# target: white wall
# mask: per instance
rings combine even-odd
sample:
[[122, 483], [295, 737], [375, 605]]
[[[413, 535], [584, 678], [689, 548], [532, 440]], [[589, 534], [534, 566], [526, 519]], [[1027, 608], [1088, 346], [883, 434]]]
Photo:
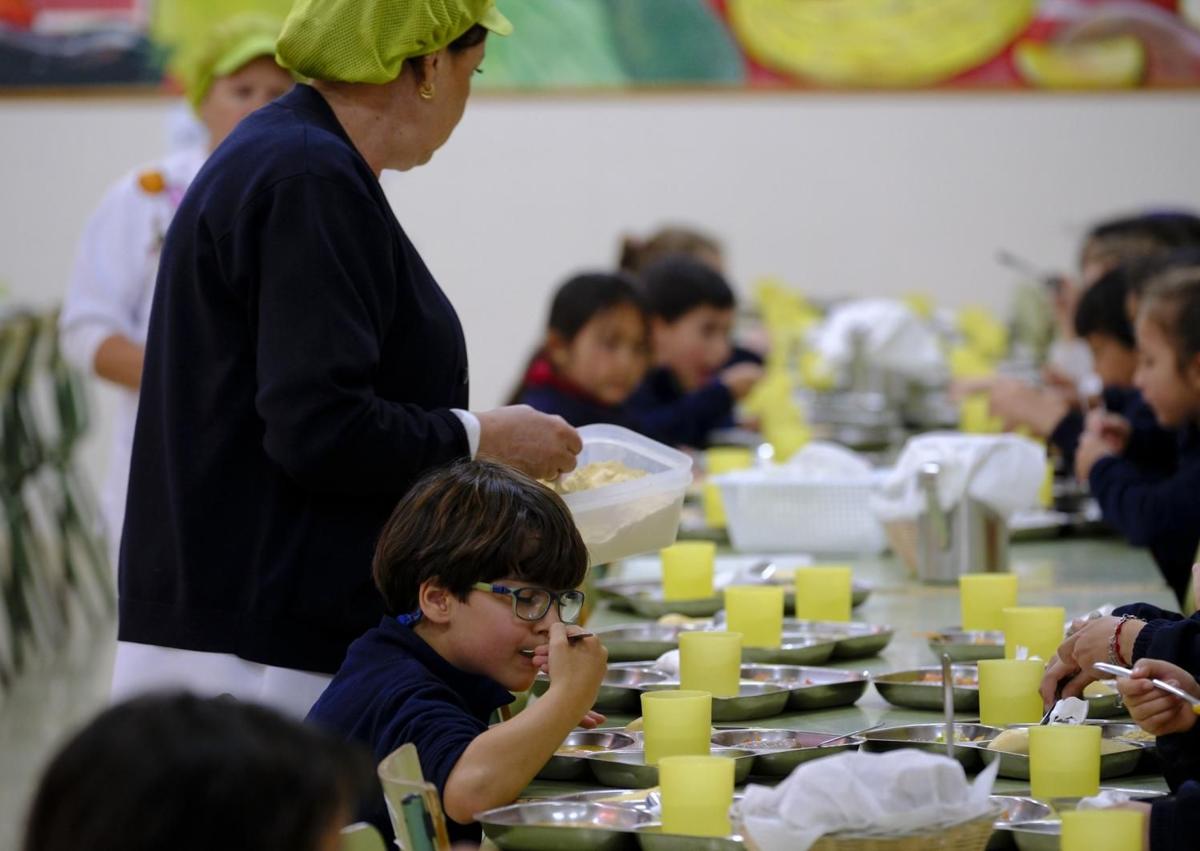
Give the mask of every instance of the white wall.
[[[424, 168], [383, 181], [401, 220], [462, 313], [471, 350], [474, 406], [494, 406], [505, 393], [539, 332], [548, 294], [572, 270], [612, 262], [619, 233], [646, 231], [665, 219], [692, 222], [723, 237], [733, 274], [744, 289], [761, 275], [779, 275], [812, 293], [896, 293], [926, 288], [943, 304], [983, 303], [1002, 310], [1014, 278], [992, 261], [997, 247], [1008, 247], [1049, 266], [1069, 268], [1082, 227], [1096, 216], [1152, 205], [1200, 206], [1200, 95], [1167, 93], [1114, 96], [964, 95], [847, 96], [782, 94], [650, 94], [633, 97], [477, 98], [451, 142]], [[60, 298], [81, 225], [106, 185], [120, 173], [161, 153], [170, 102], [152, 98], [119, 100], [0, 100], [0, 276], [16, 299], [45, 304]]]

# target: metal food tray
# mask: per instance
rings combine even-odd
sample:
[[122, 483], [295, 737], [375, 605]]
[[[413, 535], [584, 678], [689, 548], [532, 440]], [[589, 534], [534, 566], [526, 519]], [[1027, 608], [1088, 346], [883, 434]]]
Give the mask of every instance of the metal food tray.
[[[607, 599], [613, 609], [640, 613], [647, 617], [658, 617], [672, 612], [693, 617], [710, 617], [723, 606], [723, 599], [719, 595], [703, 600], [710, 607], [713, 600], [717, 601], [717, 606], [710, 611], [697, 611], [694, 615], [677, 607], [681, 604], [694, 603], [698, 601], [677, 601], [667, 604], [662, 600], [662, 579], [631, 579], [616, 577], [598, 580], [593, 586], [593, 591], [599, 599]], [[868, 599], [872, 590], [870, 584], [855, 580], [852, 585], [852, 607], [858, 607]], [[781, 581], [761, 584], [777, 584], [785, 587], [785, 611], [794, 612], [794, 582], [789, 578]], [[705, 605], [687, 606], [695, 611]], [[658, 606], [666, 606], [660, 612]]]
[[[920, 668], [877, 675], [873, 679], [876, 689], [884, 699], [896, 706], [917, 709], [939, 711], [943, 709], [943, 687], [941, 683], [920, 682], [922, 677], [930, 673], [941, 675], [941, 667], [928, 666]], [[953, 686], [953, 708], [959, 713], [979, 713], [979, 689], [977, 684], [972, 686]], [[953, 665], [951, 675], [975, 674], [977, 683], [977, 667], [972, 665]]]
[[[600, 784], [616, 788], [646, 788], [659, 785], [658, 766], [646, 764], [644, 750], [638, 748], [598, 753], [584, 758], [593, 775]], [[754, 751], [742, 749], [713, 747], [710, 752], [712, 756], [724, 756], [735, 760], [735, 783], [741, 785], [751, 773], [755, 757]]]
[[663, 833], [660, 824], [640, 826], [635, 832], [635, 836], [642, 851], [743, 851], [747, 848], [742, 837], [736, 834], [728, 837], [705, 837]]
[[835, 640], [833, 659], [853, 659], [869, 657], [877, 655], [889, 645], [894, 635], [893, 627], [859, 622], [814, 621], [785, 619], [783, 626], [783, 636], [796, 635]]
[[[667, 652], [678, 648], [678, 637], [681, 632], [700, 629], [701, 625], [663, 625], [651, 623], [634, 623], [606, 627], [595, 630], [596, 635], [608, 650], [610, 662], [652, 661]], [[804, 638], [800, 636], [786, 637], [779, 648], [743, 648], [743, 661], [777, 664], [814, 665], [830, 660], [836, 642]]]
[[928, 644], [930, 649], [939, 660], [944, 653], [950, 655], [952, 662], [975, 662], [987, 659], [1003, 659], [1005, 652], [1005, 640], [1003, 631], [966, 631], [958, 627], [951, 627], [930, 636]]
[[639, 847], [632, 831], [655, 820], [650, 813], [636, 808], [577, 801], [547, 800], [519, 803], [486, 811], [476, 817], [488, 838], [504, 851], [630, 851]]
[[780, 685], [788, 689], [789, 695], [787, 708], [801, 711], [852, 705], [863, 696], [870, 681], [870, 675], [865, 672], [850, 671], [791, 665], [742, 665], [741, 679]]
[[[649, 686], [670, 682], [674, 677], [647, 667], [620, 667], [614, 666], [609, 668], [599, 688], [594, 706], [597, 710], [606, 711], [640, 714], [640, 695]], [[546, 674], [539, 672], [531, 688], [531, 692], [536, 696], [541, 696], [549, 689], [550, 681]]]
[[[589, 771], [585, 762], [586, 754], [563, 755], [556, 752], [536, 775], [539, 779], [569, 781], [578, 780], [589, 776]], [[592, 731], [574, 731], [566, 737], [562, 746], [601, 746], [606, 751], [618, 750], [635, 746], [638, 742], [633, 736], [613, 731]]]
[[[739, 689], [739, 695], [735, 697], [712, 696], [711, 717], [712, 722], [733, 722], [757, 720], [782, 714], [788, 701], [789, 694], [786, 688], [774, 684], [757, 682], [741, 682]], [[678, 680], [646, 687], [644, 691], [679, 689], [681, 686]]]
[[[864, 732], [862, 750], [869, 752], [882, 752], [907, 748], [921, 750], [941, 755], [946, 755], [946, 744], [944, 739], [945, 723], [925, 723], [881, 728]], [[954, 723], [955, 735], [954, 758], [968, 771], [976, 771], [984, 764], [977, 748], [970, 741], [986, 735], [989, 739], [1000, 732], [1000, 728], [973, 723]]]
[[[1118, 730], [1106, 725], [1101, 727], [1102, 738], [1119, 741], [1130, 746], [1128, 750], [1100, 755], [1100, 778], [1104, 780], [1123, 776], [1133, 773], [1142, 759], [1146, 744], [1120, 739]], [[1030, 757], [1026, 754], [1021, 754], [991, 750], [985, 741], [974, 745], [985, 765], [989, 765], [998, 759], [1000, 763], [999, 775], [1011, 779], [1030, 780]], [[1035, 725], [1010, 725], [1007, 729], [1027, 728]]]
[[712, 736], [712, 743], [717, 746], [738, 748], [753, 751], [755, 756], [752, 774], [765, 776], [784, 777], [800, 764], [846, 751], [859, 749], [864, 740], [861, 736], [847, 736], [830, 741], [830, 734], [806, 731], [765, 728], [721, 731]]

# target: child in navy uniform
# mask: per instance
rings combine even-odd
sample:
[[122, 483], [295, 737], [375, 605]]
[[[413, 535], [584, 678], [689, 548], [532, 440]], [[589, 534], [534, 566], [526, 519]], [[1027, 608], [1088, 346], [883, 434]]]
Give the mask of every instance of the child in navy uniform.
[[747, 395], [762, 375], [761, 365], [748, 361], [729, 364], [733, 351], [730, 340], [736, 303], [732, 289], [722, 275], [709, 265], [689, 257], [673, 256], [651, 263], [640, 276], [651, 319], [653, 351], [656, 363], [629, 401], [630, 412], [643, 431], [669, 443], [705, 449], [711, 431], [732, 426], [735, 403]]
[[642, 299], [633, 280], [623, 274], [589, 273], [575, 276], [562, 285], [552, 301], [545, 341], [531, 361], [510, 404], [526, 404], [545, 413], [560, 415], [575, 428], [595, 423], [613, 423], [636, 429], [624, 405], [644, 376], [648, 365], [648, 321]]
[[[439, 789], [452, 840], [480, 840], [475, 813], [513, 802], [577, 724], [594, 727], [604, 719], [590, 711], [606, 670], [607, 652], [593, 636], [569, 644], [567, 634], [583, 606], [583, 593], [577, 590], [587, 571], [588, 554], [567, 507], [557, 495], [528, 476], [487, 461], [461, 461], [428, 474], [403, 498], [382, 532], [374, 558], [373, 575], [390, 615], [351, 645], [339, 671], [310, 711], [309, 720], [368, 746], [378, 762], [406, 742], [416, 746], [424, 776]], [[490, 715], [531, 685], [540, 669], [552, 678], [548, 692], [515, 717], [489, 728]], [[381, 796], [367, 817], [389, 837], [393, 834]]]

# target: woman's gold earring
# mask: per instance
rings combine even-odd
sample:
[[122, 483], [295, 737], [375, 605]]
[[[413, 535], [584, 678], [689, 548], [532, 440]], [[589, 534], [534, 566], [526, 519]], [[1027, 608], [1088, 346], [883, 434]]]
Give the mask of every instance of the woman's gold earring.
[[420, 85], [418, 92], [421, 99], [428, 101], [434, 100], [435, 90], [434, 85], [430, 82], [426, 81]]

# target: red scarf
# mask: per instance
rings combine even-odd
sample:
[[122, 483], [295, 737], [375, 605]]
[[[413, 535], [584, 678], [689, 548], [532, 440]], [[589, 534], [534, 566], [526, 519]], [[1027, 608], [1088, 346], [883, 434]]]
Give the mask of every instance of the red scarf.
[[557, 373], [548, 358], [543, 355], [538, 355], [531, 363], [524, 377], [524, 386], [531, 389], [535, 388], [548, 387], [559, 391], [568, 396], [605, 408], [611, 408], [611, 405], [599, 399], [580, 386]]

